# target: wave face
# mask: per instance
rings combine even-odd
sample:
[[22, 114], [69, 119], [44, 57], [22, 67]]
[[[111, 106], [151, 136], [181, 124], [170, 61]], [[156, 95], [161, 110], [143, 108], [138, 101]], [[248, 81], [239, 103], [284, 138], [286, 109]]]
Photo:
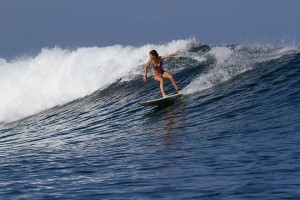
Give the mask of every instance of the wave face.
[[[176, 40], [163, 45], [146, 45], [139, 47], [117, 45], [108, 47], [79, 48], [75, 50], [67, 50], [58, 48], [42, 50], [37, 56], [20, 58], [10, 61], [0, 59], [0, 154], [1, 164], [0, 197], [7, 199], [21, 198], [29, 199], [50, 197], [59, 198], [110, 198], [115, 199], [126, 198], [208, 199], [215, 198], [237, 199], [250, 198], [270, 199], [295, 198], [299, 193], [299, 177], [300, 105], [300, 48], [291, 46], [251, 45], [208, 46], [201, 44], [194, 39]], [[161, 96], [157, 83], [150, 78], [146, 84], [142, 81], [143, 67], [148, 58], [148, 52], [154, 48], [162, 55], [177, 51], [182, 51], [180, 56], [167, 60], [164, 64], [165, 70], [172, 73], [183, 90], [183, 97], [174, 103], [165, 107], [155, 108], [138, 107], [137, 103]], [[169, 81], [165, 81], [166, 91], [170, 94], [175, 92]]]

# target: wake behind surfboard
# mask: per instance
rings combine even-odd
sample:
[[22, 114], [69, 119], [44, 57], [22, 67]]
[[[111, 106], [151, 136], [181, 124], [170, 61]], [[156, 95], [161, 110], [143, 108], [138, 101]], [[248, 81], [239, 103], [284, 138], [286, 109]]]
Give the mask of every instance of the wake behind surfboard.
[[139, 102], [138, 105], [143, 106], [161, 106], [171, 102], [175, 100], [181, 96], [183, 95], [181, 94], [175, 94], [164, 98], [161, 98], [149, 101], [143, 102]]

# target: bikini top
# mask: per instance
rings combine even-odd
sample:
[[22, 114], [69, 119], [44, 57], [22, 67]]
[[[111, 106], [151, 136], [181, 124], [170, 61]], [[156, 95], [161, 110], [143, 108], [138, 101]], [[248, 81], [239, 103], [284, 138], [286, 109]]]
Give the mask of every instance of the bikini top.
[[158, 68], [162, 67], [163, 63], [163, 61], [161, 59], [159, 66], [154, 66], [156, 65], [152, 64], [150, 66], [151, 69]]

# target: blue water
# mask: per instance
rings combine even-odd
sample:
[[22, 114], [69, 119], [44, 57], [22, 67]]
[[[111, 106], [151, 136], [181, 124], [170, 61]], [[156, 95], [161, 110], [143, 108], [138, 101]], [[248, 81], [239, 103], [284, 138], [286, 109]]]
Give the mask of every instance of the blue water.
[[[165, 69], [173, 73], [177, 81], [184, 90], [184, 96], [172, 104], [157, 108], [137, 106], [138, 102], [160, 97], [158, 85], [151, 78], [146, 85], [142, 80], [143, 61], [147, 60], [148, 46], [142, 50], [137, 47], [112, 47], [111, 51], [121, 56], [124, 48], [129, 54], [137, 51], [146, 55], [145, 59], [132, 64], [134, 68], [128, 68], [129, 76], [106, 80], [94, 88], [92, 75], [100, 72], [101, 67], [90, 70], [90, 79], [84, 79], [87, 85], [75, 86], [83, 93], [61, 102], [53, 97], [66, 97], [53, 94], [57, 90], [66, 87], [73, 82], [64, 82], [44, 76], [32, 68], [33, 63], [39, 62], [39, 56], [51, 63], [49, 52], [57, 59], [76, 55], [80, 49], [76, 52], [53, 49], [46, 51], [46, 57], [41, 53], [35, 57], [22, 60], [2, 62], [2, 69], [8, 69], [7, 65], [29, 73], [34, 82], [19, 89], [23, 85], [1, 84], [3, 91], [14, 91], [6, 94], [20, 94], [26, 104], [14, 101], [7, 95], [1, 97], [6, 106], [2, 108], [0, 131], [0, 199], [7, 199], [189, 199], [300, 199], [300, 48], [287, 46], [281, 47], [266, 45], [242, 45], [211, 47], [192, 41], [184, 41], [187, 46], [177, 48], [183, 51], [182, 55], [165, 62]], [[67, 65], [58, 65], [63, 69], [67, 66], [71, 66], [73, 77], [78, 82], [85, 72], [75, 73], [74, 63]], [[105, 53], [102, 48], [89, 48], [87, 53], [78, 55], [89, 58], [96, 52]], [[46, 86], [41, 90], [35, 86], [35, 77], [42, 77]], [[155, 47], [161, 52], [170, 47], [173, 43]], [[168, 94], [175, 92], [170, 83], [165, 82]], [[108, 58], [105, 67], [111, 73], [109, 65], [115, 61]], [[15, 71], [6, 71], [5, 76], [12, 78]], [[40, 110], [34, 106], [40, 101], [45, 102]], [[39, 68], [45, 66], [47, 62], [40, 62]], [[43, 67], [48, 74], [52, 74], [49, 68]], [[25, 68], [19, 62], [27, 64]], [[44, 91], [48, 96], [44, 97]]]

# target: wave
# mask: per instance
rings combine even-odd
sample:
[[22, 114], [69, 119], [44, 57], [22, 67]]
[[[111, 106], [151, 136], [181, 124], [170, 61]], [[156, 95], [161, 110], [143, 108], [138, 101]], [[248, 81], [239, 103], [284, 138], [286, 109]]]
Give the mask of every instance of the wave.
[[220, 83], [227, 81], [236, 76], [243, 73], [254, 69], [269, 61], [275, 60], [285, 56], [299, 52], [299, 48], [295, 47], [278, 47], [270, 45], [237, 45], [233, 46], [222, 46], [214, 47], [199, 58], [196, 54], [196, 59], [201, 61], [205, 61], [209, 59], [209, 58], [214, 60], [214, 62], [210, 64], [210, 68], [203, 73], [199, 74], [186, 88], [185, 93], [189, 94], [209, 88], [214, 86]]
[[[166, 63], [166, 69], [174, 73], [189, 74], [193, 77], [186, 82], [184, 90], [185, 95], [201, 91], [228, 80], [242, 73], [259, 67], [259, 63], [270, 61], [300, 51], [295, 47], [279, 47], [264, 45], [239, 45], [210, 47], [199, 43], [195, 38], [185, 40], [175, 40], [163, 45], [148, 44], [140, 47], [115, 45], [106, 47], [87, 47], [74, 50], [62, 49], [58, 47], [50, 49], [44, 48], [37, 56], [18, 58], [9, 62], [0, 58], [0, 122], [11, 122], [40, 112], [47, 109], [64, 104], [91, 94], [96, 91], [103, 90], [120, 80], [125, 81], [141, 81], [140, 78], [143, 73], [143, 66], [148, 58], [148, 52], [152, 49], [156, 49], [162, 55], [172, 52], [179, 51], [183, 52], [179, 57]], [[168, 66], [176, 66], [169, 69]]]
[[107, 87], [111, 84], [122, 78], [126, 80], [133, 76], [140, 75], [142, 72], [141, 66], [147, 61], [148, 53], [151, 49], [156, 49], [162, 54], [179, 50], [184, 51], [193, 40], [193, 38], [188, 40], [178, 40], [162, 45], [154, 45], [150, 44], [139, 47], [117, 45], [105, 47], [101, 47], [79, 48], [75, 50], [62, 49], [58, 47], [50, 49], [45, 48], [36, 57], [22, 57], [9, 62], [3, 59], [0, 60], [0, 89], [1, 93], [0, 100], [0, 122], [11, 122], [37, 113], [41, 111], [55, 106], [64, 104], [73, 100], [80, 98]]

